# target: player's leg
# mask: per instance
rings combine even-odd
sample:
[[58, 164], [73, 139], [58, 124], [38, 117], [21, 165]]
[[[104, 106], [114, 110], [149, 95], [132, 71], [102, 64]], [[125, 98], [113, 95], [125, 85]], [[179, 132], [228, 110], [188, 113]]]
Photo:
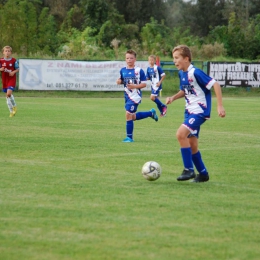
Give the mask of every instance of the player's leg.
[[[137, 112], [135, 115], [134, 121], [135, 120], [140, 120], [150, 117], [154, 119], [156, 121], [158, 121], [158, 117], [156, 113], [155, 109], [151, 109], [150, 111], [141, 112]], [[150, 97], [153, 102], [155, 98], [153, 94], [152, 93]]]
[[15, 116], [13, 114], [13, 107], [10, 96], [11, 96], [12, 92], [8, 89], [3, 89], [3, 92], [7, 93], [6, 94], [6, 100], [8, 108], [10, 113], [10, 117], [11, 117]]
[[196, 150], [198, 146], [199, 145], [195, 142], [198, 137], [200, 129], [200, 126], [205, 122], [205, 118], [199, 115], [186, 113], [184, 121], [177, 131], [176, 136], [179, 142], [181, 149], [182, 159], [183, 157], [184, 170], [181, 176], [178, 177], [177, 180], [187, 180], [195, 178], [195, 174], [194, 170], [192, 154], [197, 151]]
[[192, 160], [192, 153], [190, 145], [188, 138], [189, 133], [190, 135], [190, 130], [182, 124], [177, 131], [176, 136], [181, 148], [180, 149], [181, 154], [183, 162], [184, 168], [183, 172], [182, 173], [177, 179], [179, 181], [183, 181], [191, 179], [195, 177], [196, 176], [194, 170], [194, 168]]
[[192, 160], [199, 174], [193, 179], [193, 182], [204, 182], [209, 180], [209, 177], [207, 169], [202, 159], [201, 153], [200, 152], [198, 148], [198, 137], [193, 136], [189, 138], [190, 146], [191, 144], [192, 154]]
[[158, 117], [156, 113], [156, 111], [153, 107], [150, 111], [141, 112], [137, 112], [135, 115], [135, 119], [133, 120], [140, 120], [150, 117], [156, 121], [158, 121]]
[[14, 96], [13, 97], [13, 92], [15, 88], [13, 87], [11, 87], [7, 90], [9, 91], [10, 89], [10, 99], [13, 106], [13, 115], [15, 115], [17, 111], [17, 107]]
[[165, 116], [167, 112], [167, 106], [161, 102], [161, 100], [159, 98], [160, 88], [156, 90], [152, 89], [152, 92], [150, 98], [152, 101], [156, 103], [157, 107], [160, 112], [160, 116]]
[[127, 104], [125, 105], [126, 115], [126, 138], [122, 141], [125, 142], [133, 142], [133, 133], [134, 127], [135, 113], [137, 110], [138, 104]]

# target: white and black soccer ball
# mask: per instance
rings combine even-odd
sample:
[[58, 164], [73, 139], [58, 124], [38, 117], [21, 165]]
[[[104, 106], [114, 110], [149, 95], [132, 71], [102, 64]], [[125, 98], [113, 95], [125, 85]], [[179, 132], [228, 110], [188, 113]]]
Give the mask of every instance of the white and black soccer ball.
[[162, 171], [161, 167], [157, 162], [153, 161], [149, 161], [145, 163], [142, 168], [142, 174], [145, 179], [149, 181], [154, 181], [158, 179], [161, 175]]

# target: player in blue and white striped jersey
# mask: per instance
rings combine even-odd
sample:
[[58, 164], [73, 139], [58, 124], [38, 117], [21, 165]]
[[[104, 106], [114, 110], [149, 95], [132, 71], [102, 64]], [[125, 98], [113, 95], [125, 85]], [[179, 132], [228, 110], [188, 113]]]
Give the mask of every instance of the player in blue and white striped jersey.
[[157, 121], [158, 121], [158, 117], [154, 108], [149, 111], [143, 112], [137, 112], [138, 105], [141, 103], [142, 97], [142, 93], [141, 89], [146, 87], [146, 76], [143, 70], [139, 67], [135, 67], [136, 57], [136, 52], [132, 50], [128, 50], [126, 53], [125, 58], [127, 66], [122, 68], [120, 71], [120, 76], [115, 83], [120, 84], [124, 84], [125, 96], [126, 123], [126, 138], [122, 141], [128, 143], [133, 141], [134, 121], [144, 119], [150, 117]]
[[151, 95], [150, 97], [152, 101], [156, 103], [157, 107], [160, 112], [160, 116], [162, 117], [166, 115], [167, 111], [167, 106], [161, 102], [161, 100], [159, 98], [160, 93], [162, 90], [162, 83], [166, 75], [161, 67], [156, 65], [156, 56], [154, 55], [150, 55], [148, 58], [149, 66], [147, 69], [146, 75], [147, 79], [151, 81]]
[[[182, 173], [177, 179], [179, 181], [189, 180], [194, 178], [193, 182], [204, 182], [209, 180], [209, 176], [208, 171], [202, 160], [201, 154], [198, 148], [198, 142], [200, 127], [206, 120], [210, 118], [211, 108], [211, 89], [213, 86], [217, 99], [217, 109], [219, 117], [225, 117], [226, 113], [222, 103], [222, 92], [219, 83], [199, 69], [195, 67], [191, 64], [191, 50], [185, 45], [179, 45], [173, 49], [172, 53], [175, 65], [179, 71], [180, 87], [179, 92], [171, 97], [166, 97], [166, 104], [170, 104], [174, 101], [185, 96], [186, 103], [185, 108], [185, 117], [183, 122], [177, 131], [176, 136], [180, 145], [181, 154], [183, 159], [184, 169]], [[199, 174], [195, 174], [194, 169], [194, 164]]]

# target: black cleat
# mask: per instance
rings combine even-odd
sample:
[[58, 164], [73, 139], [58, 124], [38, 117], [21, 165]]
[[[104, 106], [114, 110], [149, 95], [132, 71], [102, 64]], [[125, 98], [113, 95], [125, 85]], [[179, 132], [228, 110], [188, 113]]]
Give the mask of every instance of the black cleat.
[[207, 182], [209, 179], [209, 175], [207, 175], [197, 174], [196, 177], [190, 182], [197, 182], [195, 183], [202, 182]]
[[179, 181], [184, 181], [195, 178], [196, 176], [195, 172], [190, 170], [184, 169], [182, 173], [177, 179]]

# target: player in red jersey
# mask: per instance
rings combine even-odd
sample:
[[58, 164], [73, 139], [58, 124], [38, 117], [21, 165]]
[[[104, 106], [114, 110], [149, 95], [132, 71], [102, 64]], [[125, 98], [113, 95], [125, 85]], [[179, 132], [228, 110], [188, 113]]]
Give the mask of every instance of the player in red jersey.
[[19, 70], [19, 68], [18, 61], [14, 58], [11, 57], [12, 52], [12, 48], [10, 46], [6, 46], [2, 48], [3, 54], [3, 58], [0, 59], [0, 69], [2, 76], [2, 80], [3, 90], [6, 94], [7, 105], [9, 109], [10, 113], [10, 117], [12, 117], [16, 114], [17, 110], [17, 108], [15, 100], [13, 94], [16, 84], [16, 74]]

